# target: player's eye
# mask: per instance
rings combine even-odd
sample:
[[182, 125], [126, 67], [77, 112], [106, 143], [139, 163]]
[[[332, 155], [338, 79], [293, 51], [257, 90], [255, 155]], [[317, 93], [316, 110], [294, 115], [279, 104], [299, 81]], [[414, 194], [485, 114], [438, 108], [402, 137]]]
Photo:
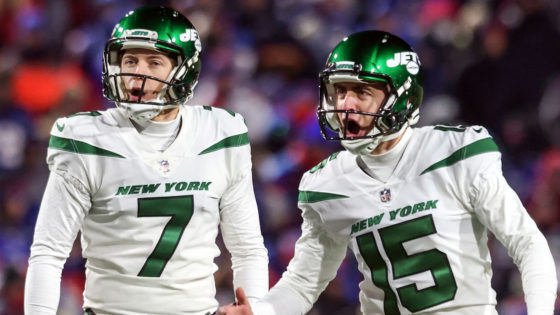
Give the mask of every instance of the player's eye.
[[131, 58], [125, 58], [123, 61], [123, 65], [130, 66], [135, 65], [136, 63], [136, 61]]
[[335, 89], [335, 93], [340, 96], [343, 96], [346, 92], [346, 88], [345, 88], [342, 86], [336, 86], [334, 87]]
[[165, 65], [165, 61], [160, 58], [156, 57], [149, 59], [149, 65], [153, 67], [160, 67]]
[[362, 95], [363, 96], [370, 96], [372, 95], [371, 91], [365, 88], [359, 88], [358, 90], [358, 94]]

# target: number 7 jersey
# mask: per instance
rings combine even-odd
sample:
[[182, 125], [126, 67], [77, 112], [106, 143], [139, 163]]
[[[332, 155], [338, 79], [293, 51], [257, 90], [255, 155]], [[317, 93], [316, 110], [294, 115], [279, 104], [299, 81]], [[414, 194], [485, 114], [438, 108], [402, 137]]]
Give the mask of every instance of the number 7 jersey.
[[[490, 254], [487, 245], [487, 230], [492, 231], [505, 246], [524, 275], [540, 270], [534, 255], [547, 258], [545, 266], [550, 270], [546, 241], [502, 176], [500, 154], [496, 145], [485, 129], [479, 126], [466, 128], [460, 127], [431, 126], [409, 130], [412, 134], [400, 160], [391, 176], [385, 182], [368, 175], [368, 170], [358, 158], [346, 151], [334, 154], [304, 175], [300, 184], [299, 205], [303, 212], [302, 236], [296, 246], [296, 253], [285, 275], [287, 279], [280, 287], [291, 281], [313, 300], [334, 276], [348, 246], [353, 251], [364, 279], [360, 284], [361, 311], [365, 314], [496, 314], [496, 295], [490, 284], [492, 274]], [[542, 284], [528, 281], [524, 285], [526, 295], [536, 292]], [[298, 282], [300, 278], [316, 279], [317, 283], [308, 286]], [[556, 286], [551, 278], [544, 288]], [[315, 268], [309, 260], [318, 255]]]
[[218, 269], [213, 260], [220, 252], [215, 242], [220, 226], [225, 244], [233, 258], [234, 281], [237, 286], [251, 287], [249, 296], [258, 297], [268, 290], [267, 259], [258, 221], [258, 214], [251, 181], [251, 157], [246, 125], [240, 115], [223, 109], [199, 106], [183, 106], [180, 111], [181, 129], [172, 145], [163, 152], [156, 151], [145, 142], [127, 117], [118, 109], [96, 112], [82, 113], [57, 120], [52, 130], [47, 160], [54, 182], [59, 178], [72, 184], [55, 186], [70, 189], [75, 193], [62, 191], [45, 194], [37, 226], [30, 265], [43, 256], [66, 257], [79, 228], [83, 257], [87, 259], [84, 307], [92, 309], [98, 314], [203, 314], [217, 310], [213, 273]]

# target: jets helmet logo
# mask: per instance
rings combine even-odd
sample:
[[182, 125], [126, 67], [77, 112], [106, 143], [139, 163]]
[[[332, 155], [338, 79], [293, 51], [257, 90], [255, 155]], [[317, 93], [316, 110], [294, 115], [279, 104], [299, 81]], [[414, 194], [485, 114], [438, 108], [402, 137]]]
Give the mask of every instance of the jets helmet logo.
[[193, 41], [195, 45], [196, 50], [199, 52], [201, 51], [201, 43], [200, 38], [198, 32], [194, 29], [187, 29], [186, 28], [185, 33], [181, 33], [178, 38], [183, 42]]
[[420, 67], [420, 63], [418, 55], [414, 52], [406, 51], [408, 52], [403, 52], [395, 53], [393, 58], [386, 61], [387, 66], [391, 68], [396, 67], [401, 65], [405, 65], [408, 72], [413, 75], [418, 74]]

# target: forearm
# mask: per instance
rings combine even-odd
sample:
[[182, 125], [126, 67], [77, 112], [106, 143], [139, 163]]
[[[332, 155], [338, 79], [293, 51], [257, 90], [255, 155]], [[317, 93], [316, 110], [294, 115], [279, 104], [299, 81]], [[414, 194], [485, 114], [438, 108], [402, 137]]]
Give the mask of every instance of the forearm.
[[294, 315], [305, 314], [309, 309], [308, 305], [300, 292], [293, 290], [293, 285], [287, 282], [284, 276], [269, 292], [263, 299], [255, 303], [251, 303], [252, 308], [254, 315]]
[[55, 315], [57, 311], [60, 294], [60, 286], [63, 261], [52, 257], [36, 257], [30, 261], [26, 277], [24, 303], [24, 310], [26, 315]]
[[229, 189], [222, 198], [221, 205], [221, 226], [224, 242], [232, 257], [232, 263], [234, 287], [243, 287], [249, 300], [253, 302], [263, 297], [267, 292], [269, 287], [268, 276], [268, 252], [264, 246], [264, 242], [261, 234], [257, 207], [253, 191], [253, 188], [250, 171], [243, 178]]
[[256, 303], [254, 309], [255, 315], [293, 315], [306, 314], [311, 308], [328, 284], [336, 275], [337, 271], [345, 256], [347, 247], [345, 242], [338, 242], [329, 237], [319, 223], [318, 218], [313, 210], [304, 210], [304, 221], [302, 225], [302, 234], [296, 243], [294, 256], [280, 280], [263, 299], [261, 303]]
[[230, 244], [228, 248], [232, 256], [233, 283], [235, 288], [243, 287], [250, 302], [254, 302], [262, 298], [268, 292], [269, 286], [268, 253], [264, 246], [262, 238], [260, 235], [252, 235], [253, 241], [245, 240], [245, 245], [237, 244], [233, 245]]
[[523, 288], [525, 295], [525, 299], [527, 306], [528, 315], [553, 314], [555, 302], [557, 295], [557, 279], [554, 260], [548, 247], [546, 240], [543, 235], [539, 233], [538, 235], [533, 236], [534, 241], [525, 249], [526, 255], [518, 264], [522, 279]]

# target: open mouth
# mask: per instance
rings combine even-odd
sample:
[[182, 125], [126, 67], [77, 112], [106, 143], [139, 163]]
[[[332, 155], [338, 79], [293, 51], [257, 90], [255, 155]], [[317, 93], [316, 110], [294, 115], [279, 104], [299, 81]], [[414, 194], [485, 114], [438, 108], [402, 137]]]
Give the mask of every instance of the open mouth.
[[130, 90], [129, 93], [130, 94], [129, 99], [133, 101], [138, 101], [144, 94], [140, 88], [134, 88]]
[[361, 129], [359, 123], [353, 120], [348, 120], [347, 122], [346, 131], [348, 135], [352, 135], [353, 136], [359, 134]]
[[346, 127], [345, 133], [345, 137], [350, 138], [363, 136], [367, 134], [369, 128], [363, 128], [358, 121], [350, 119], [347, 119], [345, 129]]

